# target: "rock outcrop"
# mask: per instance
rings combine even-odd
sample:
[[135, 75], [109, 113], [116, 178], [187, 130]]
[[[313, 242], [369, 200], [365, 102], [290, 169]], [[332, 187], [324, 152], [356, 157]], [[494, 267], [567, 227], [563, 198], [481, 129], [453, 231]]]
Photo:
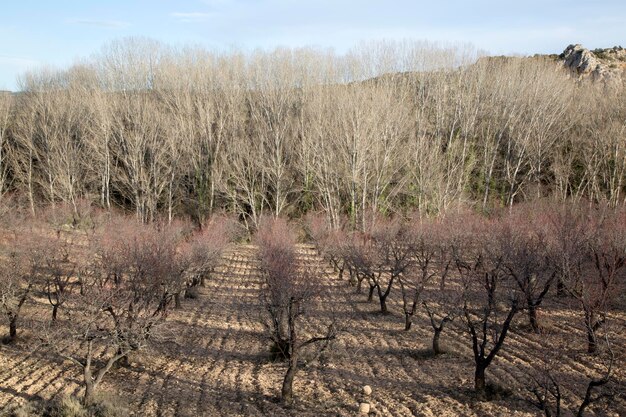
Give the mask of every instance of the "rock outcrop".
[[580, 78], [590, 78], [595, 81], [616, 81], [625, 79], [626, 65], [626, 50], [620, 46], [606, 49], [596, 49], [592, 51], [579, 44], [574, 45], [569, 45], [559, 57], [562, 61], [564, 66], [572, 72], [572, 74]]

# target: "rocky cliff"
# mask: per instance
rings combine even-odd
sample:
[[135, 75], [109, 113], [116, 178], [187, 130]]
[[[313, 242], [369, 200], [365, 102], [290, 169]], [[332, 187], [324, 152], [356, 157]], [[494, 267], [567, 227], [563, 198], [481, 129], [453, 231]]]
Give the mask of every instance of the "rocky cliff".
[[577, 43], [576, 45], [569, 45], [559, 57], [565, 67], [570, 70], [572, 74], [580, 78], [591, 78], [592, 80], [611, 81], [619, 81], [626, 80], [626, 49], [619, 46], [611, 48], [590, 50]]

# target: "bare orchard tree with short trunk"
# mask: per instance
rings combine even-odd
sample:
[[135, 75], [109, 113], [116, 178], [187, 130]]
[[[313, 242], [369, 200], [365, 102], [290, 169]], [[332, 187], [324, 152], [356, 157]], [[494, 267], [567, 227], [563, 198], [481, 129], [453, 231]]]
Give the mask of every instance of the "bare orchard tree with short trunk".
[[[222, 257], [224, 251], [230, 243], [238, 237], [238, 228], [236, 223], [231, 218], [224, 216], [213, 216], [203, 225], [201, 229], [191, 234], [181, 246], [186, 257], [183, 264], [184, 273], [186, 277], [183, 290], [186, 297], [190, 296], [193, 288], [199, 286], [205, 286], [206, 282], [217, 267]], [[179, 292], [175, 296], [175, 303], [177, 308], [180, 307]]]
[[9, 333], [4, 340], [8, 342], [13, 342], [17, 337], [17, 329], [18, 321], [22, 307], [29, 297], [33, 284], [31, 278], [29, 269], [22, 258], [20, 254], [13, 252], [6, 252], [1, 255], [4, 259], [0, 260], [0, 307], [1, 311], [6, 318], [9, 329]]
[[[432, 221], [416, 222], [405, 226], [407, 230], [404, 234], [403, 242], [405, 246], [405, 250], [409, 251], [408, 258], [410, 262], [405, 273], [400, 276], [399, 283], [401, 289], [403, 310], [405, 317], [405, 331], [410, 330], [413, 317], [418, 310], [420, 303], [420, 298], [427, 285], [434, 280], [441, 281], [444, 286], [452, 262], [451, 258], [440, 233], [440, 225]], [[437, 339], [443, 327], [443, 322], [437, 334]]]
[[397, 218], [390, 220], [379, 218], [374, 223], [370, 229], [370, 234], [372, 237], [374, 252], [374, 268], [378, 270], [378, 273], [373, 275], [373, 281], [375, 285], [379, 299], [382, 314], [388, 314], [387, 301], [395, 282], [403, 279], [414, 262], [414, 250], [413, 241], [410, 235], [405, 229], [405, 225], [403, 221]]
[[[82, 291], [73, 293], [66, 302], [67, 318], [62, 324], [49, 329], [45, 337], [54, 350], [80, 367], [83, 373], [84, 403], [89, 404], [104, 378], [116, 364], [127, 358], [129, 354], [142, 350], [155, 336], [155, 332], [167, 316], [174, 293], [169, 290], [178, 287], [171, 281], [183, 279], [177, 260], [177, 240], [166, 230], [159, 231], [155, 227], [140, 224], [136, 219], [124, 218], [115, 218], [97, 238], [99, 240], [92, 246], [96, 253], [89, 254], [94, 260], [91, 274], [83, 278]], [[83, 348], [76, 350], [66, 348], [78, 344]]]
[[554, 255], [561, 277], [564, 291], [574, 298], [582, 311], [588, 353], [595, 353], [597, 349], [598, 332], [605, 325], [608, 313], [613, 307], [625, 285], [626, 267], [626, 250], [625, 227], [626, 215], [623, 209], [612, 209], [605, 207], [587, 209], [578, 205], [565, 205], [557, 208], [552, 219], [550, 237]]
[[20, 224], [14, 226], [14, 230], [2, 230], [4, 236], [0, 245], [0, 313], [7, 318], [9, 331], [6, 341], [13, 342], [17, 337], [18, 323], [22, 313], [22, 308], [31, 295], [33, 289], [39, 277], [40, 271], [40, 260], [46, 252], [46, 238], [40, 236], [30, 228]]
[[369, 286], [368, 301], [372, 300], [375, 292], [378, 296], [382, 315], [388, 313], [387, 301], [395, 282], [406, 273], [412, 263], [411, 252], [411, 246], [405, 240], [402, 221], [398, 219], [389, 220], [374, 215], [372, 222], [368, 224], [366, 232], [354, 232], [346, 246], [345, 259], [357, 280], [357, 292], [360, 291], [362, 281], [367, 279]]
[[310, 327], [315, 320], [316, 304], [322, 301], [325, 293], [322, 280], [324, 276], [321, 270], [310, 265], [303, 265], [296, 252], [294, 235], [285, 220], [280, 218], [272, 219], [266, 218], [261, 221], [255, 240], [259, 247], [258, 254], [262, 273], [261, 300], [266, 313], [262, 319], [273, 345], [272, 349], [277, 356], [284, 358], [288, 361], [288, 366], [281, 389], [281, 400], [288, 405], [293, 402], [293, 381], [298, 370], [306, 359], [307, 348], [312, 349], [314, 355], [325, 349], [329, 342], [336, 337], [334, 318], [315, 330]]
[[501, 251], [507, 254], [503, 267], [506, 273], [515, 281], [525, 301], [530, 327], [537, 334], [541, 329], [538, 312], [541, 305], [556, 279], [558, 270], [549, 251], [547, 233], [544, 216], [534, 216], [530, 206], [523, 206], [508, 214], [503, 221], [503, 226], [497, 242], [501, 247]]
[[357, 285], [357, 280], [347, 255], [348, 251], [348, 247], [347, 243], [348, 235], [345, 229], [345, 224], [338, 224], [334, 227], [331, 225], [326, 217], [319, 214], [310, 214], [306, 216], [306, 229], [315, 246], [317, 251], [332, 267], [335, 273], [338, 273], [339, 279], [343, 279], [346, 268], [350, 275], [350, 285]]
[[613, 209], [603, 208], [592, 220], [590, 225], [594, 232], [592, 237], [589, 241], [589, 249], [591, 268], [576, 285], [570, 287], [570, 291], [579, 302], [584, 314], [584, 321], [587, 337], [587, 353], [596, 353], [598, 345], [598, 332], [605, 324], [608, 318], [608, 313], [615, 307], [615, 303], [620, 294], [626, 289], [626, 212], [623, 208]]
[[45, 248], [40, 259], [40, 274], [39, 284], [52, 308], [51, 317], [52, 324], [56, 322], [59, 310], [65, 303], [79, 283], [76, 278], [80, 269], [84, 263], [90, 261], [83, 258], [85, 254], [81, 250], [80, 245], [75, 241], [76, 235], [70, 233], [58, 231], [55, 237], [42, 237], [46, 244]]
[[547, 417], [560, 417], [564, 415], [575, 415], [579, 417], [583, 417], [590, 408], [597, 412], [601, 411], [607, 412], [611, 411], [614, 400], [624, 393], [624, 388], [615, 372], [624, 361], [623, 350], [620, 346], [615, 346], [608, 333], [602, 338], [601, 342], [604, 347], [602, 354], [593, 356], [588, 363], [594, 369], [592, 374], [573, 378], [567, 371], [567, 363], [578, 358], [577, 349], [567, 335], [563, 334], [550, 335], [540, 341], [543, 354], [536, 361], [537, 365], [529, 376], [527, 387], [530, 397], [529, 401]]
[[433, 330], [432, 349], [435, 355], [445, 353], [440, 344], [440, 339], [446, 325], [462, 314], [463, 296], [463, 287], [457, 282], [449, 279], [448, 275], [453, 271], [455, 266], [450, 237], [454, 233], [449, 226], [449, 221], [445, 219], [438, 221], [436, 225], [430, 225], [435, 228], [429, 234], [434, 246], [430, 263], [430, 268], [434, 270], [432, 278], [424, 290], [422, 304], [431, 324]]
[[523, 307], [523, 302], [516, 285], [508, 278], [504, 268], [506, 254], [501, 249], [497, 242], [502, 231], [502, 225], [497, 221], [490, 221], [466, 215], [459, 219], [458, 228], [463, 227], [460, 238], [456, 239], [453, 247], [456, 266], [461, 277], [463, 287], [463, 313], [471, 341], [475, 365], [474, 385], [476, 394], [482, 398], [487, 395], [485, 372], [503, 346], [515, 316]]

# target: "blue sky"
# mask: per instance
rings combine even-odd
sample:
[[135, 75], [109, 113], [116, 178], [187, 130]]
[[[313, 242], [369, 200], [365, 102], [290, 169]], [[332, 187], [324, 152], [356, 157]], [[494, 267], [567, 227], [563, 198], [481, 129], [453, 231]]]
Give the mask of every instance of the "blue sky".
[[521, 0], [511, 1], [480, 0], [472, 1], [450, 0], [376, 0], [159, 0], [4, 0], [0, 10], [0, 89], [16, 89], [16, 75], [30, 68], [44, 65], [62, 67], [70, 65], [77, 59], [96, 53], [108, 41], [128, 36], [146, 36], [171, 44], [193, 44], [215, 49], [238, 47], [243, 49], [270, 48], [277, 46], [307, 46], [330, 47], [341, 53], [359, 41], [382, 39], [427, 39], [433, 41], [467, 41], [494, 54], [560, 53], [569, 43], [581, 43], [590, 48], [626, 45], [626, 0]]

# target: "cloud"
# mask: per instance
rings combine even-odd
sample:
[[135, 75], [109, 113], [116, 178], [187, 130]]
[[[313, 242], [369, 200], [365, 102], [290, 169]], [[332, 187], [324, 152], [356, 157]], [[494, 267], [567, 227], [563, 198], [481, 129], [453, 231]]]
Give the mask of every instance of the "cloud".
[[205, 21], [214, 15], [213, 13], [199, 12], [174, 12], [169, 15], [181, 22], [189, 23], [192, 22], [198, 22]]
[[76, 24], [89, 26], [93, 26], [105, 28], [121, 28], [130, 26], [129, 22], [113, 20], [108, 20], [86, 19], [72, 19], [67, 21], [71, 24]]

